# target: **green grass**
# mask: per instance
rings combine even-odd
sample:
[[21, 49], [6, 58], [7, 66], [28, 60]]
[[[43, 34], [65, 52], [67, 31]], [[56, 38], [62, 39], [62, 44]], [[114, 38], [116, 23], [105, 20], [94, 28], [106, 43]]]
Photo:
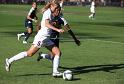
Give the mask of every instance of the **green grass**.
[[[74, 76], [74, 80], [70, 81], [66, 81], [61, 78], [54, 78], [51, 76], [52, 68], [52, 64], [51, 62], [47, 60], [43, 60], [39, 62], [36, 61], [37, 55], [39, 54], [35, 54], [32, 58], [26, 58], [16, 62], [12, 64], [11, 70], [10, 72], [6, 72], [4, 66], [4, 62], [7, 57], [11, 57], [19, 52], [27, 50], [30, 46], [33, 40], [35, 33], [29, 39], [30, 43], [26, 45], [22, 44], [22, 39], [21, 41], [17, 41], [16, 33], [17, 35], [17, 33], [25, 31], [24, 24], [24, 20], [28, 11], [31, 7], [28, 5], [0, 5], [0, 60], [0, 84], [124, 84], [124, 13], [123, 8], [109, 7], [97, 7], [96, 12], [96, 19], [94, 20], [89, 20], [88, 18], [89, 12], [89, 8], [87, 7], [75, 6], [77, 7], [71, 6], [65, 6], [64, 11], [64, 16], [68, 21], [73, 30], [76, 35], [81, 41], [82, 45], [78, 47], [75, 44], [68, 34], [66, 33], [62, 35], [62, 39], [60, 43], [60, 47], [62, 51], [61, 64], [60, 70], [63, 71], [67, 69], [69, 69], [73, 71]], [[41, 50], [39, 50], [45, 52], [43, 53], [48, 53], [48, 52], [45, 48], [41, 48]], [[39, 18], [41, 18], [43, 14], [38, 14]], [[43, 6], [38, 6], [39, 9]]]

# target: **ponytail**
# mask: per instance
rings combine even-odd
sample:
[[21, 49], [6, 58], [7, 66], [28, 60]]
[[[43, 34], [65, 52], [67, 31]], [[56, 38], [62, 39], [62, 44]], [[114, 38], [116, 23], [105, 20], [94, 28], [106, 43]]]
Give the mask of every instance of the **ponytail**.
[[49, 8], [50, 8], [51, 5], [56, 5], [54, 4], [58, 5], [58, 2], [57, 2], [53, 0], [53, 1], [48, 2], [41, 10], [42, 14], [43, 13]]
[[49, 8], [50, 8], [51, 3], [49, 1], [41, 10], [42, 14], [43, 13]]

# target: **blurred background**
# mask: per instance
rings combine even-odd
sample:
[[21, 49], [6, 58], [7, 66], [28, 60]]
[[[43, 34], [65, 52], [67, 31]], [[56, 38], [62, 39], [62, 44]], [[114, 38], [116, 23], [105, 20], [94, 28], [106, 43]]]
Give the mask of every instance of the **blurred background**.
[[[0, 4], [31, 4], [32, 1], [34, 1], [39, 2], [37, 3], [43, 5], [49, 1], [49, 0], [0, 0]], [[120, 7], [124, 7], [124, 0], [96, 0], [97, 4], [97, 6], [113, 6]], [[89, 6], [91, 1], [92, 0], [65, 0], [64, 5], [69, 5], [80, 6], [78, 5], [83, 6]]]

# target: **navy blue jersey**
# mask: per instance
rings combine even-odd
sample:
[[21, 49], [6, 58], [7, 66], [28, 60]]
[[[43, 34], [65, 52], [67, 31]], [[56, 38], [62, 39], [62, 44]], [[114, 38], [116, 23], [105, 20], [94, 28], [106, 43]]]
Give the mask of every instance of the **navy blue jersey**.
[[[37, 20], [36, 12], [37, 8], [34, 8], [32, 7], [29, 12], [28, 15], [30, 18], [34, 19], [36, 17]], [[26, 18], [25, 23], [25, 27], [27, 28], [31, 28], [33, 31], [33, 24], [32, 20], [30, 20]]]
[[37, 18], [36, 13], [37, 8], [34, 8], [32, 7], [29, 12], [28, 15], [30, 18], [34, 19], [36, 16]]
[[[60, 18], [62, 17], [57, 16], [56, 17], [52, 17], [51, 24], [57, 28], [59, 28], [60, 29], [63, 24], [64, 26], [64, 21]], [[59, 32], [58, 32], [54, 30], [52, 30], [51, 37], [52, 38], [59, 38]]]
[[[64, 25], [64, 21], [60, 18], [62, 17], [57, 16], [59, 17], [52, 17], [51, 24], [57, 28], [61, 29], [62, 27], [60, 26]], [[51, 36], [51, 41], [55, 43], [54, 44], [58, 47], [59, 47], [59, 32], [58, 32], [54, 30], [53, 29], [51, 34], [50, 38]]]

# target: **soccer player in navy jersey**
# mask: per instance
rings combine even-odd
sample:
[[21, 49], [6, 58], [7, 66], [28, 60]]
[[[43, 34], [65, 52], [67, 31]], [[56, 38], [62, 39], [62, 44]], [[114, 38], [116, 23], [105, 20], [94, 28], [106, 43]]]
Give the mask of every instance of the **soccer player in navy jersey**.
[[36, 14], [37, 12], [37, 4], [38, 3], [34, 2], [32, 3], [32, 7], [29, 12], [25, 20], [25, 26], [27, 31], [23, 33], [17, 34], [18, 40], [20, 40], [21, 36], [25, 36], [24, 37], [23, 43], [26, 44], [27, 44], [27, 41], [31, 34], [32, 34], [33, 30], [33, 22], [37, 23], [38, 18]]

